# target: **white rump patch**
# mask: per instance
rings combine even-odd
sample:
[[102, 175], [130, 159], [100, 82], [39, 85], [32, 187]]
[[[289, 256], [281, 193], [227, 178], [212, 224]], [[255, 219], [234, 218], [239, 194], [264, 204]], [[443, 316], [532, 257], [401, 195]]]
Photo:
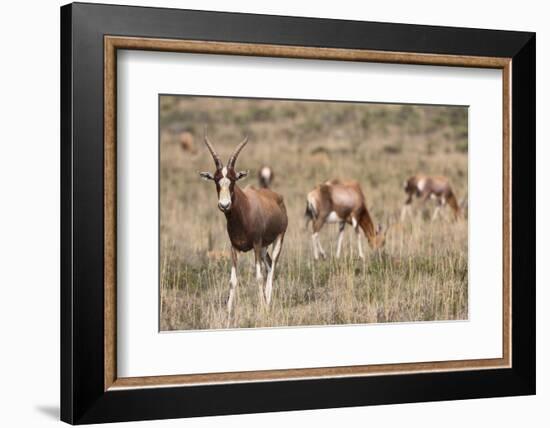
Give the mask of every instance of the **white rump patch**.
[[426, 185], [426, 179], [424, 178], [422, 178], [418, 181], [417, 186], [418, 190], [421, 192], [423, 191]]
[[312, 211], [313, 212], [313, 216], [316, 217], [318, 213], [317, 205], [313, 192], [309, 192], [307, 196], [307, 201], [308, 205]]

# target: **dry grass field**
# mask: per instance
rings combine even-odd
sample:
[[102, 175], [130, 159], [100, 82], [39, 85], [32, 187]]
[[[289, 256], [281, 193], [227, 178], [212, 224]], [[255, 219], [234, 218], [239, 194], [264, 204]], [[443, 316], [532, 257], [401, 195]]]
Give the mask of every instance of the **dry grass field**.
[[[253, 251], [240, 255], [238, 271], [239, 282], [230, 328], [422, 321], [467, 319], [468, 301], [468, 220], [454, 222], [448, 207], [436, 222], [429, 221], [436, 204], [429, 200], [425, 205], [415, 200], [413, 217], [400, 224], [399, 212], [406, 197], [402, 186], [405, 179], [418, 172], [449, 176], [459, 202], [467, 197], [467, 111], [463, 108], [345, 103], [332, 103], [162, 96], [160, 102], [160, 330], [214, 329], [227, 327], [226, 299], [228, 295], [231, 264], [225, 217], [218, 209], [215, 184], [200, 179], [198, 171], [213, 171], [213, 161], [202, 142], [203, 127], [207, 124], [209, 137], [225, 162], [246, 133], [251, 138], [237, 161], [237, 170], [250, 170], [250, 176], [238, 182], [240, 186], [257, 185], [257, 172], [261, 165], [269, 164], [276, 173], [272, 188], [284, 196], [289, 223], [274, 283], [272, 303], [269, 310], [262, 309], [255, 280]], [[332, 178], [353, 178], [360, 182], [367, 199], [367, 206], [374, 221], [389, 226], [385, 247], [379, 251], [370, 250], [364, 237], [365, 260], [359, 259], [354, 231], [346, 226], [342, 258], [334, 258], [338, 225], [325, 225], [320, 234], [327, 260], [313, 261], [310, 230], [305, 229], [304, 213], [307, 193], [316, 185]], [[180, 141], [183, 130], [194, 135], [194, 142], [184, 150]]]

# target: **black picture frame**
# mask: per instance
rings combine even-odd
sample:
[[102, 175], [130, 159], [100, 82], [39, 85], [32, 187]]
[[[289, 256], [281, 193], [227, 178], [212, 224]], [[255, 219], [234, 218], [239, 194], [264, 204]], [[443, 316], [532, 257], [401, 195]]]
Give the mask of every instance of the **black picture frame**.
[[[61, 420], [76, 424], [326, 408], [535, 394], [535, 147], [535, 33], [260, 15], [75, 3], [61, 7]], [[104, 126], [104, 35], [109, 35], [358, 49], [436, 54], [507, 57], [512, 59], [512, 368], [443, 372], [227, 384], [185, 387], [148, 388], [104, 391], [104, 237]]]

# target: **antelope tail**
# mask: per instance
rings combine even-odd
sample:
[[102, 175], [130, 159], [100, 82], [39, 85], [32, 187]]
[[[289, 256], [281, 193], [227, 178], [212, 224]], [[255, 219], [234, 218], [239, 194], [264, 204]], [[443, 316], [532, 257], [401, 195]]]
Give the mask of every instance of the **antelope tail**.
[[358, 220], [359, 225], [363, 231], [366, 237], [369, 242], [376, 236], [375, 228], [369, 213], [366, 207], [360, 214]]
[[306, 229], [307, 229], [309, 222], [316, 218], [317, 216], [317, 212], [314, 203], [308, 199], [306, 203], [306, 207], [304, 215], [305, 219], [305, 225]]

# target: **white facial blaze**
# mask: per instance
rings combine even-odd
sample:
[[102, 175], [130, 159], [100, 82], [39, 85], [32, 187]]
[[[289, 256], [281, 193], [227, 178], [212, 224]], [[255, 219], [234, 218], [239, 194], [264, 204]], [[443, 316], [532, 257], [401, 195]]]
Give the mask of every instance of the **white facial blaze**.
[[222, 177], [218, 183], [220, 187], [219, 196], [219, 205], [224, 207], [228, 207], [231, 203], [231, 197], [229, 187], [231, 182], [227, 177], [227, 168], [223, 166], [222, 173]]
[[266, 181], [270, 179], [271, 177], [271, 170], [267, 167], [263, 167], [261, 171], [261, 175]]

